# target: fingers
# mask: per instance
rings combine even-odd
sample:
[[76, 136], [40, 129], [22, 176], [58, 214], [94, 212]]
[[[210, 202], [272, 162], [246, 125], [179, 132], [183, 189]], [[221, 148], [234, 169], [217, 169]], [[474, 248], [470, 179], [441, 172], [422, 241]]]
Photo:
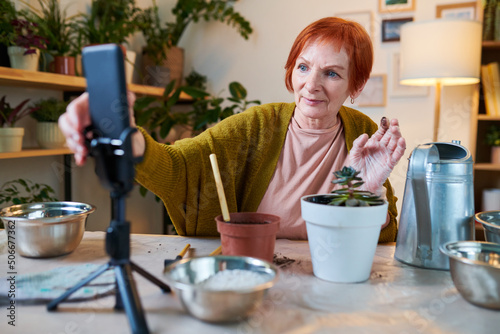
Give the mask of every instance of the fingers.
[[66, 139], [67, 145], [70, 150], [74, 152], [76, 164], [81, 165], [85, 163], [86, 157], [88, 152], [85, 143], [85, 139], [83, 135], [84, 130], [91, 122], [88, 107], [88, 94], [84, 93], [70, 103], [67, 108], [65, 113], [60, 117], [58, 122], [61, 130]]
[[136, 126], [133, 107], [135, 103], [136, 97], [135, 93], [130, 91], [127, 91], [127, 97], [129, 108], [129, 112], [130, 124], [132, 127], [136, 127]]
[[373, 139], [377, 141], [380, 141], [386, 132], [389, 128], [388, 122], [386, 117], [382, 117], [379, 128], [378, 129], [372, 136]]
[[406, 143], [404, 138], [402, 137], [400, 137], [397, 142], [397, 145], [394, 151], [391, 156], [391, 161], [396, 165], [403, 156], [405, 152], [406, 148]]

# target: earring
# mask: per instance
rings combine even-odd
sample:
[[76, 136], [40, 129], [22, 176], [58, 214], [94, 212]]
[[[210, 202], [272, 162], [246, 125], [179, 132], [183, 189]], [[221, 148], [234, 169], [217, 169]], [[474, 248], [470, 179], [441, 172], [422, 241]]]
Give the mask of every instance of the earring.
[[354, 104], [355, 100], [351, 97], [351, 101], [350, 99], [351, 104]]

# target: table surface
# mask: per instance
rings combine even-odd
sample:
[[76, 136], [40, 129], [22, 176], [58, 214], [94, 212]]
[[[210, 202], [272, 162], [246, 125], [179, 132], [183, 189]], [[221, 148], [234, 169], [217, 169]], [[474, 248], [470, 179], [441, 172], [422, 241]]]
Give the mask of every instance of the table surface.
[[[477, 307], [465, 301], [455, 289], [449, 272], [416, 268], [401, 263], [394, 259], [394, 244], [378, 245], [370, 279], [364, 283], [348, 284], [330, 283], [313, 276], [308, 243], [303, 241], [277, 240], [275, 252], [283, 264], [279, 265], [279, 280], [269, 291], [262, 306], [249, 318], [238, 323], [222, 324], [206, 323], [192, 317], [184, 309], [175, 294], [162, 293], [160, 289], [138, 274], [134, 275], [149, 329], [153, 333], [201, 333], [205, 334], [246, 333], [395, 333], [496, 333], [500, 327], [500, 312]], [[108, 295], [94, 300], [61, 303], [56, 312], [48, 312], [44, 304], [32, 305], [16, 305], [16, 327], [9, 326], [5, 304], [0, 307], [0, 333], [35, 333], [40, 334], [79, 333], [131, 333], [126, 313], [113, 310], [115, 295]], [[187, 256], [198, 256], [207, 255], [220, 245], [220, 239], [204, 238], [193, 238], [159, 235], [131, 235], [131, 260], [162, 280], [163, 259], [174, 258], [188, 242], [192, 248]], [[104, 232], [87, 232], [78, 248], [69, 255], [48, 259], [31, 259], [17, 256], [17, 275], [40, 272], [60, 267], [91, 263], [106, 264], [109, 259], [104, 249]], [[7, 252], [5, 231], [0, 231], [0, 277], [7, 276]]]

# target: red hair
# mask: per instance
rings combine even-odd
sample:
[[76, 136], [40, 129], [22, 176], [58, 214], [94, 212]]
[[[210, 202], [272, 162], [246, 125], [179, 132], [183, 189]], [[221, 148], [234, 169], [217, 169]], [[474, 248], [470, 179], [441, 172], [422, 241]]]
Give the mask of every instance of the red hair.
[[301, 31], [294, 43], [289, 54], [285, 67], [285, 82], [287, 89], [291, 92], [293, 91], [292, 82], [292, 74], [297, 59], [307, 44], [316, 41], [332, 44], [340, 50], [343, 46], [349, 58], [349, 90], [351, 93], [357, 91], [368, 80], [373, 64], [373, 48], [371, 40], [365, 29], [358, 23], [335, 17], [327, 17], [314, 22]]

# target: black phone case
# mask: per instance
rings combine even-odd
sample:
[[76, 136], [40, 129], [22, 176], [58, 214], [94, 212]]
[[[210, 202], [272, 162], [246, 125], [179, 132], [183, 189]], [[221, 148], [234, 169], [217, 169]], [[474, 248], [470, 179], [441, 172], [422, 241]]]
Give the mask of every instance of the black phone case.
[[125, 76], [123, 52], [119, 46], [115, 44], [104, 44], [95, 46], [85, 47], [82, 52], [83, 71], [87, 81], [87, 90], [89, 94], [89, 107], [93, 128], [94, 136], [114, 139], [118, 139], [124, 130], [128, 128], [130, 123], [129, 116]]

